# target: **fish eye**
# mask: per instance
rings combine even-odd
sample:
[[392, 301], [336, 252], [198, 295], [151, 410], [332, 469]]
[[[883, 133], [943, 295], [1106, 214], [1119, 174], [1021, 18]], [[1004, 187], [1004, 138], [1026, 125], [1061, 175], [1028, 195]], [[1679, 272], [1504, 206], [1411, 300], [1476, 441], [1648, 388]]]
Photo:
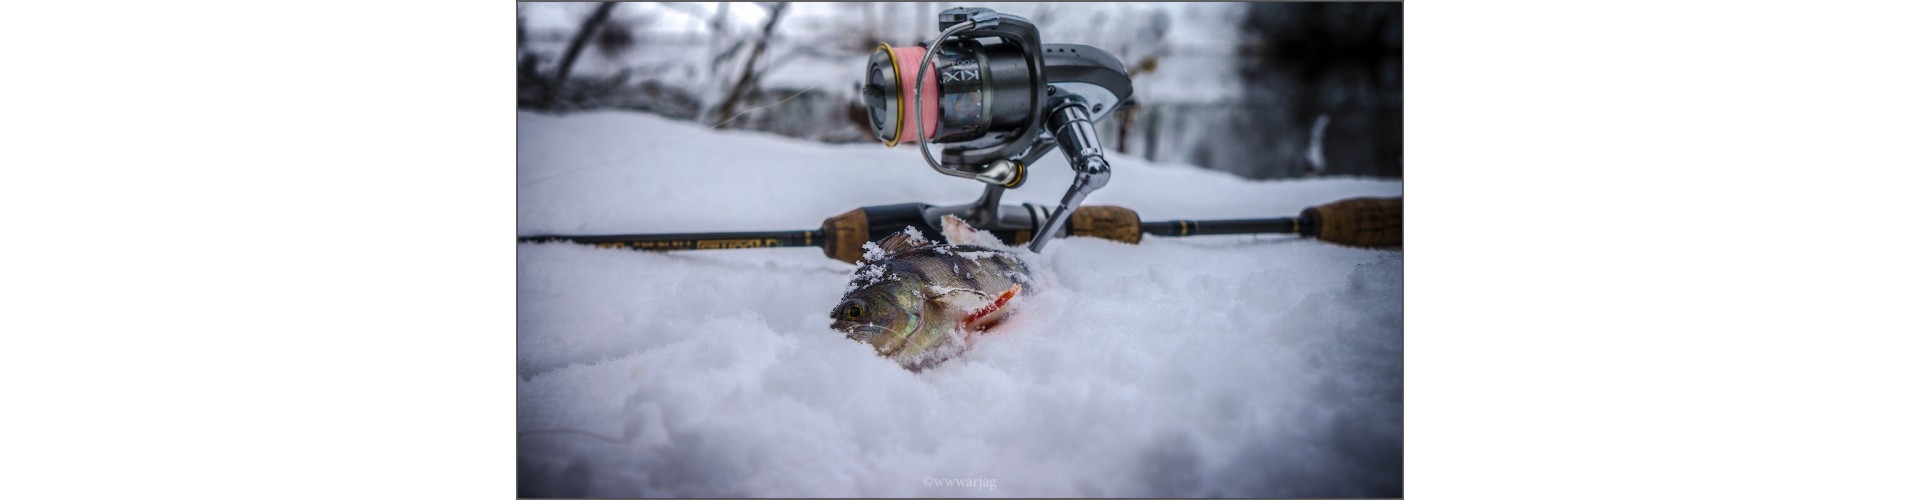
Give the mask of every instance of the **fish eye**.
[[865, 312], [863, 307], [859, 303], [854, 303], [846, 306], [842, 311], [841, 318], [848, 320], [858, 320], [862, 318]]

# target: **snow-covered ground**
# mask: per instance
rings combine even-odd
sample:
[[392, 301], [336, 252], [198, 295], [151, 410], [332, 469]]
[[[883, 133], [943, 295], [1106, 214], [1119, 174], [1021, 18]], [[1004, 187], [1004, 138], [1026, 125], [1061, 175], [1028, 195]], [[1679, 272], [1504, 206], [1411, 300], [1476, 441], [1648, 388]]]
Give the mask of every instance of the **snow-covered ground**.
[[[522, 244], [518, 252], [519, 494], [544, 497], [739, 496], [1153, 496], [1384, 497], [1401, 495], [1402, 254], [1347, 248], [1286, 236], [1147, 237], [1139, 246], [1078, 237], [1055, 240], [1036, 264], [1054, 272], [1057, 285], [1023, 304], [1018, 315], [962, 357], [915, 375], [827, 327], [852, 267], [810, 248], [648, 253], [563, 244]], [[907, 202], [960, 203], [976, 197], [980, 184], [931, 172], [914, 148], [816, 144], [759, 133], [716, 131], [643, 114], [608, 112], [558, 116], [519, 114], [518, 234], [719, 231], [806, 229], [853, 207]], [[1146, 220], [1291, 216], [1308, 206], [1350, 197], [1401, 194], [1399, 182], [1348, 179], [1256, 182], [1197, 168], [1113, 155], [1114, 178], [1087, 203], [1130, 206]], [[1057, 153], [1033, 167], [1032, 180], [1004, 201], [1055, 204], [1071, 176]]]

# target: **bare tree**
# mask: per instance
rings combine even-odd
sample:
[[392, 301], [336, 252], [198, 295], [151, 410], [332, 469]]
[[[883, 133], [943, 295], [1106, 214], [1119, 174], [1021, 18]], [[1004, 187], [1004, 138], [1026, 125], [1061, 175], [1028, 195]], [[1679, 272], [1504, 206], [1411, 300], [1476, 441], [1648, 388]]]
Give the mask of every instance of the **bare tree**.
[[547, 93], [547, 103], [549, 107], [557, 105], [559, 93], [569, 78], [573, 65], [584, 48], [606, 21], [616, 4], [615, 2], [603, 2], [583, 21], [583, 25], [572, 40], [558, 65], [554, 79]]
[[730, 118], [734, 110], [752, 88], [756, 87], [761, 74], [757, 70], [775, 30], [790, 2], [778, 2], [769, 9], [769, 16], [761, 31], [761, 35], [755, 44], [739, 77], [713, 117], [714, 120], [726, 120]]

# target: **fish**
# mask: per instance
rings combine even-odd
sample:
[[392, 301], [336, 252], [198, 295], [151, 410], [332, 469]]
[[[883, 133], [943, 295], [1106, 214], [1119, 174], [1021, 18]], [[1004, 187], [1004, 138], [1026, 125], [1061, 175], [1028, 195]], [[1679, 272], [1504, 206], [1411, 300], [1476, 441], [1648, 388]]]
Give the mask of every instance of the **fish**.
[[914, 373], [953, 358], [970, 349], [978, 335], [1005, 321], [1020, 300], [1036, 292], [1032, 272], [1020, 255], [1026, 251], [1007, 247], [987, 232], [977, 230], [950, 214], [941, 219], [947, 243], [935, 244], [911, 227], [866, 246], [866, 252], [852, 275], [843, 297], [831, 312], [832, 328], [859, 342], [870, 344], [878, 355], [894, 361]]

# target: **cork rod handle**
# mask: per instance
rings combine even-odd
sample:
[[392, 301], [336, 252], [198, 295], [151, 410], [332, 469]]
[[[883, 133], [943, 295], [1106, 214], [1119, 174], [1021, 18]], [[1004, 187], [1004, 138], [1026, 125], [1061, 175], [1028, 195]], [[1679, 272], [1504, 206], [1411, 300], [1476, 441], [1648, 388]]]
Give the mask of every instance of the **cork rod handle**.
[[1309, 228], [1308, 235], [1326, 242], [1342, 245], [1369, 248], [1389, 248], [1402, 246], [1402, 198], [1352, 198], [1309, 208], [1302, 212], [1301, 217]]

